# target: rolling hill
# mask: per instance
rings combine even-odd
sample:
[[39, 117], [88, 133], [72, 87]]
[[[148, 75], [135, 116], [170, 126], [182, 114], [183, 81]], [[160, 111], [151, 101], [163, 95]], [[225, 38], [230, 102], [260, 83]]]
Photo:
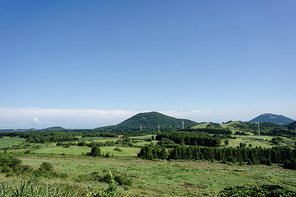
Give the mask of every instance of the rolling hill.
[[128, 129], [135, 130], [135, 129], [139, 130], [141, 125], [142, 130], [157, 130], [159, 124], [160, 129], [166, 129], [170, 128], [174, 129], [183, 127], [182, 126], [182, 122], [184, 122], [184, 127], [189, 127], [197, 124], [196, 122], [186, 119], [179, 119], [172, 117], [156, 112], [149, 112], [145, 113], [140, 113], [133, 116], [122, 122], [117, 125], [116, 124], [117, 129]]
[[267, 113], [266, 114], [262, 114], [255, 118], [249, 121], [252, 122], [267, 122], [279, 124], [289, 124], [293, 122], [295, 120], [293, 120], [282, 115], [278, 115]]
[[65, 130], [65, 128], [58, 126], [53, 126], [55, 127], [51, 127], [40, 130], [42, 131], [58, 131]]
[[[255, 123], [251, 122], [233, 121], [228, 121], [230, 122], [222, 123], [222, 124], [207, 122], [201, 123], [193, 126], [192, 129], [212, 128], [220, 129], [219, 128], [229, 129], [234, 133], [239, 132], [256, 133], [258, 132], [258, 126], [257, 122]], [[288, 130], [292, 131], [296, 126], [296, 121], [288, 125], [283, 125], [274, 123], [264, 122], [260, 123], [260, 130], [261, 134], [273, 132], [279, 133], [282, 132], [287, 132]]]

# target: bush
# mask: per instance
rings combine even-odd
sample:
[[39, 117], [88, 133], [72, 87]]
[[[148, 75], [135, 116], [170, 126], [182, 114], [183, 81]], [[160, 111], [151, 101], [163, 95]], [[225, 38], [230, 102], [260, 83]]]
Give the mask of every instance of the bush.
[[88, 154], [91, 156], [98, 157], [96, 156], [101, 156], [101, 150], [98, 146], [94, 146], [93, 148], [92, 146], [91, 152]]
[[105, 156], [106, 158], [110, 158], [111, 156], [109, 152], [107, 152]]
[[[132, 179], [125, 174], [121, 174], [117, 172], [111, 172], [111, 174], [109, 172], [104, 175], [103, 176], [98, 173], [99, 172], [94, 172], [90, 173], [90, 180], [102, 182], [108, 183], [114, 179], [119, 185], [126, 185], [131, 186], [132, 184]], [[80, 177], [80, 179], [83, 178], [84, 180], [86, 179], [85, 177]], [[114, 177], [113, 179], [113, 174], [115, 174]], [[112, 176], [110, 175], [112, 174]]]
[[0, 166], [9, 166], [11, 168], [17, 165], [19, 165], [23, 162], [21, 160], [10, 156], [0, 156]]
[[112, 149], [116, 151], [122, 152], [123, 150], [117, 147], [117, 148]]
[[29, 148], [28, 150], [23, 153], [25, 154], [29, 154], [30, 152]]
[[42, 162], [39, 168], [39, 172], [40, 171], [50, 172], [53, 171], [53, 165], [48, 162]]
[[114, 180], [120, 185], [126, 185], [131, 186], [132, 184], [132, 179], [130, 178], [126, 175], [115, 175]]
[[94, 191], [87, 194], [86, 196], [97, 197], [115, 197], [117, 193], [118, 187], [118, 185], [116, 181], [114, 180], [113, 175], [111, 171], [107, 171], [109, 172], [104, 176], [106, 179], [107, 180], [109, 180], [109, 185], [108, 189], [99, 191]]

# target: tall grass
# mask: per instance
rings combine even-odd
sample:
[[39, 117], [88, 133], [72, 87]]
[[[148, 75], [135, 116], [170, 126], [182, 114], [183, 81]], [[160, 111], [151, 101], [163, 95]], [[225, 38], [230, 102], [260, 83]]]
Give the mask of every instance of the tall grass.
[[66, 184], [55, 184], [57, 183], [51, 184], [45, 183], [39, 180], [40, 179], [28, 178], [30, 179], [24, 178], [19, 178], [15, 179], [7, 179], [0, 182], [0, 196], [3, 197], [40, 197], [59, 196], [68, 197], [73, 196], [73, 197], [83, 195], [77, 190], [73, 189], [70, 185]]

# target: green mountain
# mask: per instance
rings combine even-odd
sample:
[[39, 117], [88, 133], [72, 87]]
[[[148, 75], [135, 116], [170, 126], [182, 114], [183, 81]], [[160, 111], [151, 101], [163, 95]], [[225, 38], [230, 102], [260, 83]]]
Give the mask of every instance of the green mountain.
[[140, 130], [140, 126], [143, 130], [157, 130], [159, 125], [160, 129], [178, 128], [182, 128], [183, 121], [184, 123], [184, 128], [192, 126], [197, 124], [196, 122], [186, 119], [179, 119], [172, 117], [156, 112], [149, 112], [147, 113], [140, 113], [133, 116], [122, 122], [117, 125], [116, 124], [117, 129], [132, 130]]
[[293, 122], [295, 120], [293, 120], [282, 115], [278, 115], [267, 113], [266, 114], [262, 114], [259, 116], [249, 121], [252, 122], [267, 122], [279, 124], [289, 124]]
[[58, 126], [54, 126], [56, 127], [51, 127], [43, 129], [41, 130], [44, 131], [58, 131], [65, 130], [65, 128]]

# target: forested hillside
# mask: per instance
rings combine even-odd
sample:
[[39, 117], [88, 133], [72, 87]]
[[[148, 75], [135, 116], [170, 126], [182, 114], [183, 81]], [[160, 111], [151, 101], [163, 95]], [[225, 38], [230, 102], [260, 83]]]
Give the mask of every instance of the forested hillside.
[[267, 122], [279, 124], [289, 124], [293, 122], [294, 120], [289, 118], [282, 115], [279, 115], [267, 113], [266, 114], [262, 114], [259, 116], [249, 121], [252, 122]]
[[140, 113], [124, 121], [117, 125], [117, 129], [134, 130], [134, 129], [139, 130], [141, 125], [142, 130], [158, 130], [158, 126], [162, 129], [170, 129], [182, 128], [182, 124], [184, 121], [184, 127], [190, 127], [198, 123], [195, 122], [190, 120], [184, 119], [179, 119], [172, 117], [156, 112], [149, 112], [147, 113]]

